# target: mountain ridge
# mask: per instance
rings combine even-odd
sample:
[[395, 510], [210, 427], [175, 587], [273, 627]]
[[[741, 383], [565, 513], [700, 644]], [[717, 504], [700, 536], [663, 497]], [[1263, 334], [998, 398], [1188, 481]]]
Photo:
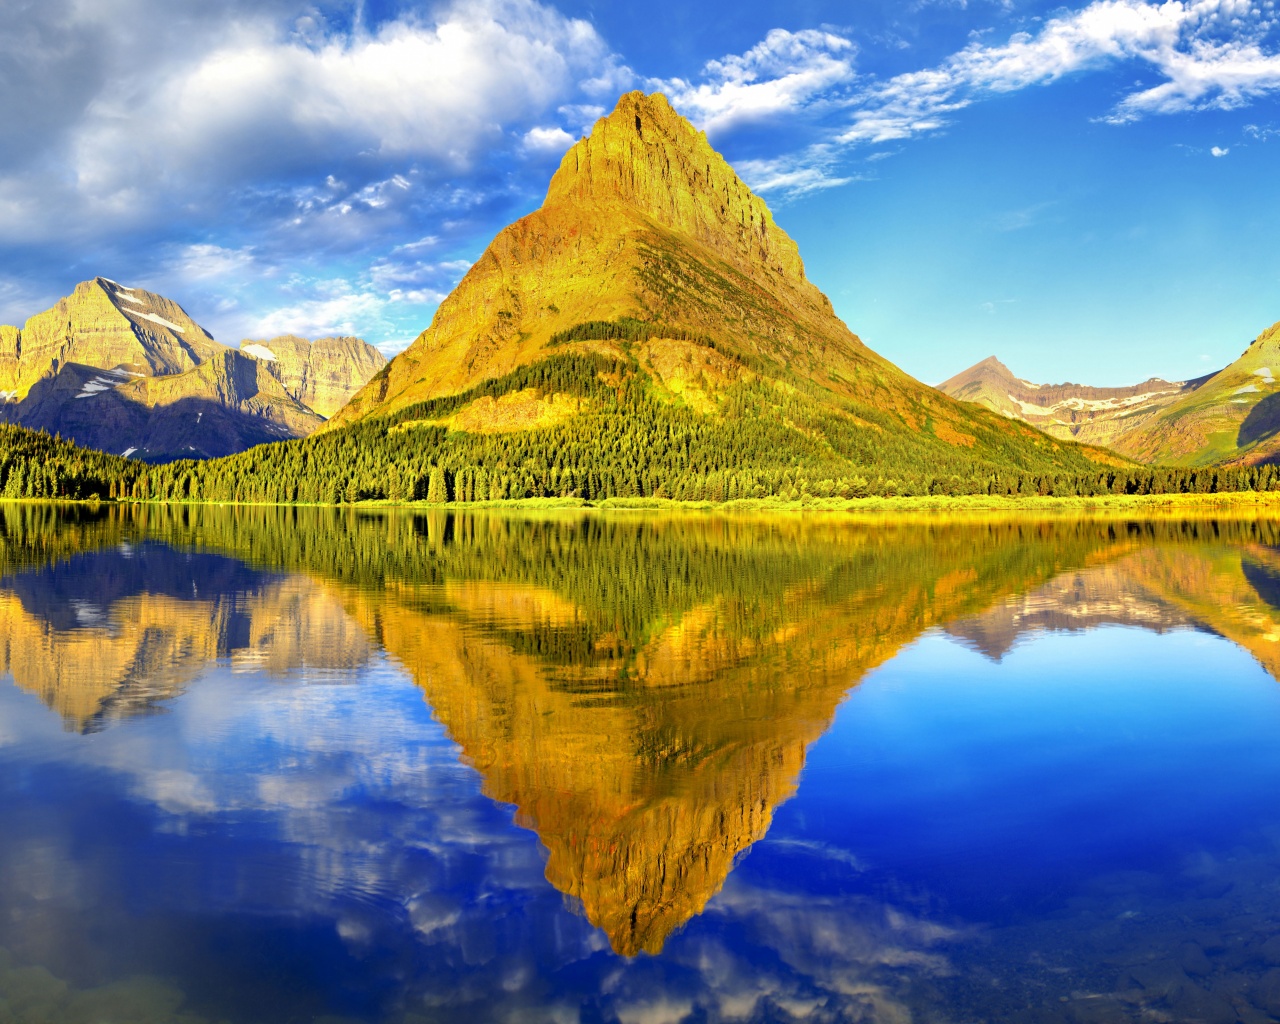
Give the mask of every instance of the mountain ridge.
[[1103, 445], [1141, 463], [1190, 467], [1243, 466], [1280, 461], [1280, 321], [1258, 335], [1237, 359], [1221, 370], [1190, 380], [1172, 382], [1156, 377], [1129, 387], [1103, 388], [1072, 384], [1034, 384], [1015, 376], [993, 355], [938, 385], [939, 390], [959, 400], [979, 404], [1008, 417], [1024, 420], [1054, 436]]
[[[217, 458], [264, 443], [310, 435], [325, 418], [302, 400], [308, 397], [331, 410], [356, 387], [351, 374], [372, 375], [385, 359], [359, 339], [292, 339], [294, 348], [307, 347], [298, 381], [281, 381], [282, 372], [268, 361], [219, 343], [178, 304], [161, 295], [98, 277], [80, 283], [53, 307], [28, 319], [23, 327], [0, 326], [0, 420], [57, 433], [96, 449], [157, 461], [181, 457]], [[314, 354], [333, 351], [329, 366], [310, 367]], [[303, 384], [290, 392], [287, 383]]]

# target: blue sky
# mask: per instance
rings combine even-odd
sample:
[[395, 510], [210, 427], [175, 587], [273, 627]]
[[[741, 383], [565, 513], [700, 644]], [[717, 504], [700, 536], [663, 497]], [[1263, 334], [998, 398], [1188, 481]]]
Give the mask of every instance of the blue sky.
[[811, 276], [864, 341], [921, 379], [934, 383], [992, 353], [1030, 380], [1115, 384], [1198, 375], [1222, 367], [1280, 315], [1280, 7], [1275, 0], [1106, 0], [1062, 6], [1030, 0], [888, 0], [713, 3], [491, 0], [439, 4], [282, 0], [10, 0], [0, 41], [0, 322], [20, 323], [96, 273], [168, 294], [226, 343], [280, 333], [359, 333], [391, 353], [407, 345], [499, 228], [538, 205], [561, 152], [627, 89], [664, 90], [772, 205], [779, 223], [797, 239]]

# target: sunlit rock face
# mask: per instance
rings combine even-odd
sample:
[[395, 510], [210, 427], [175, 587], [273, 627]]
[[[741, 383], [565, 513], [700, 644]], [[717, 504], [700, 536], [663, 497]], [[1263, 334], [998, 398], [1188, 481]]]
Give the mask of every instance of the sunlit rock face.
[[1110, 447], [1128, 457], [1147, 464], [1188, 466], [1251, 465], [1275, 461], [1280, 452], [1280, 326], [1279, 322], [1261, 333], [1234, 362], [1217, 372], [1186, 381], [1169, 382], [1156, 377], [1134, 386], [1101, 388], [1075, 384], [1035, 384], [1016, 377], [993, 356], [938, 385], [945, 394], [1033, 424], [1051, 435]]
[[[703, 414], [726, 413], [724, 393], [740, 383], [767, 385], [840, 419], [862, 416], [849, 403], [859, 403], [887, 435], [927, 434], [943, 448], [986, 449], [997, 462], [1005, 444], [1037, 447], [1066, 458], [1067, 450], [1022, 425], [958, 404], [914, 379], [866, 347], [835, 314], [827, 297], [807, 279], [797, 246], [708, 140], [670, 106], [664, 95], [632, 92], [565, 153], [541, 208], [503, 229], [437, 310], [429, 327], [331, 419], [325, 429], [389, 414], [440, 396], [453, 395], [552, 356], [594, 353], [626, 360], [651, 379], [660, 395]], [[623, 346], [619, 334], [591, 333], [603, 323], [644, 329]], [[504, 410], [477, 406], [464, 429], [484, 430], [486, 417]]]
[[387, 360], [377, 349], [360, 339], [352, 337], [328, 337], [312, 341], [291, 334], [266, 340], [241, 342], [240, 350], [258, 360], [293, 398], [322, 417], [329, 418], [386, 364]]
[[54, 307], [29, 319], [22, 329], [7, 327], [0, 331], [0, 386], [11, 400], [25, 400], [35, 382], [72, 363], [108, 371], [127, 377], [185, 373], [222, 348], [174, 302], [146, 291], [126, 288], [102, 277], [78, 284], [70, 296], [60, 300]]
[[71, 438], [84, 445], [152, 461], [223, 456], [260, 444], [310, 434], [386, 362], [378, 352], [358, 339], [275, 339], [281, 358], [251, 344], [238, 351], [218, 343], [177, 304], [165, 297], [100, 277], [77, 285], [72, 294], [19, 327], [0, 327], [0, 419]]

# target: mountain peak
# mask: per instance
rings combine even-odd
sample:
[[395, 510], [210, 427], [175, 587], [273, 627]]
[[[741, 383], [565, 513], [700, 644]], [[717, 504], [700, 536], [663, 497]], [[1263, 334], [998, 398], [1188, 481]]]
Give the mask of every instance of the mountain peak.
[[1016, 379], [1008, 367], [1004, 364], [994, 355], [992, 355], [981, 361], [972, 368], [974, 370], [983, 370], [997, 373], [1002, 376]]
[[[997, 383], [1002, 386], [1024, 384], [996, 356], [992, 355], [971, 366], [938, 385], [938, 389], [947, 394], [955, 396], [962, 390], [980, 388]], [[974, 400], [967, 394], [963, 396], [967, 400]]]
[[551, 182], [544, 207], [618, 202], [637, 210], [666, 228], [687, 234], [738, 264], [769, 269], [799, 281], [804, 279], [804, 267], [795, 243], [775, 224], [766, 204], [749, 189], [702, 133], [672, 108], [664, 94], [634, 91], [623, 95], [612, 113], [596, 122], [590, 135], [569, 148]]

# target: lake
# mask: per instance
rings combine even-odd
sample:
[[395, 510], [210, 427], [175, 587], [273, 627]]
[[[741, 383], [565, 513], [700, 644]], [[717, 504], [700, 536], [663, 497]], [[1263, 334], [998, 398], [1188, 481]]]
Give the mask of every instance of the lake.
[[344, 509], [1, 506], [0, 537], [0, 1022], [227, 1024], [540, 1021], [587, 1024], [746, 1021], [936, 1022], [1269, 1021], [1280, 1011], [1280, 522], [1247, 518], [999, 518], [366, 512]]

